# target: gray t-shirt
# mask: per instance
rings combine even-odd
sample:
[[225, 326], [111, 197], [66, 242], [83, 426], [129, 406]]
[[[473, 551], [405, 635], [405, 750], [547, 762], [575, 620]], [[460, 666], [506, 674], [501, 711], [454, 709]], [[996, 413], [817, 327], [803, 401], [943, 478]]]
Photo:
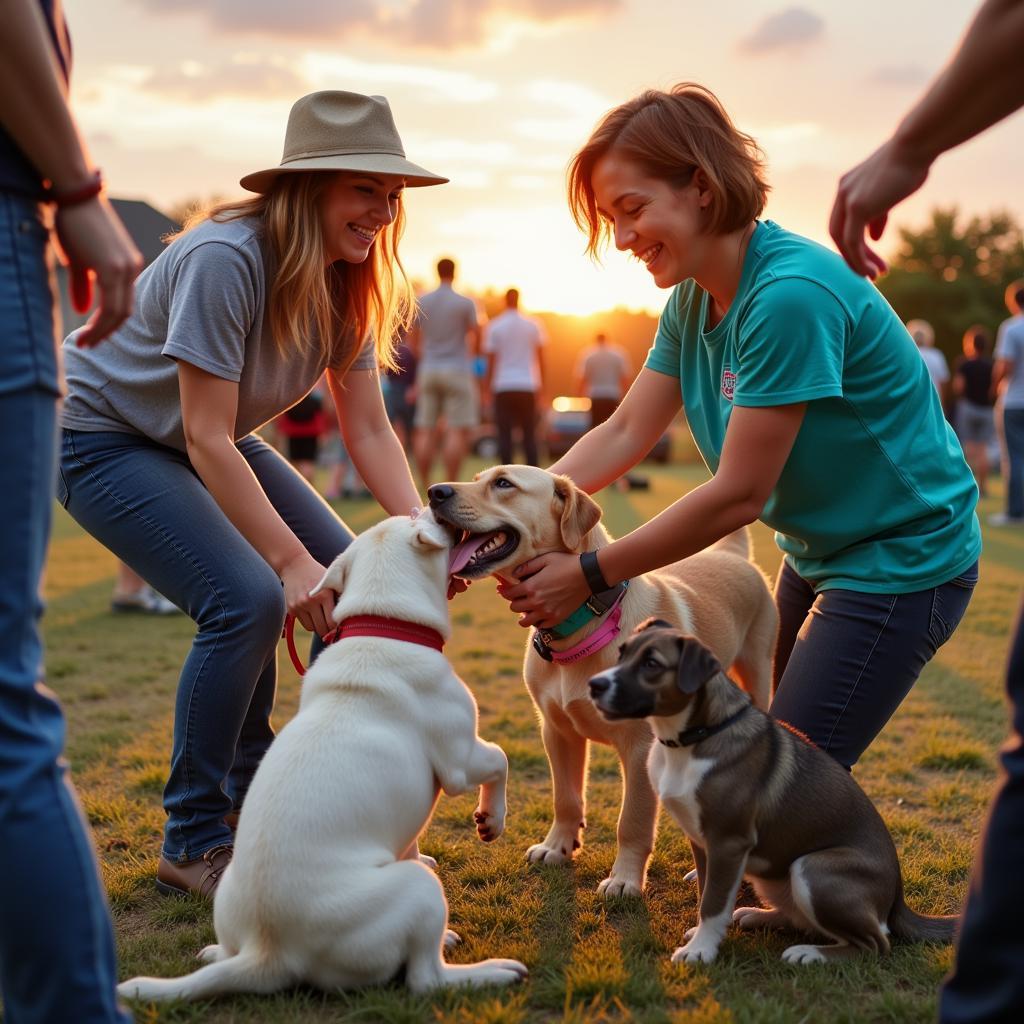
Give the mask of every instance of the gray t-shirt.
[[1017, 315], [1004, 321], [999, 328], [995, 353], [996, 358], [1012, 361], [1013, 367], [1009, 377], [1004, 397], [1004, 408], [1013, 409], [1024, 409], [1024, 315]]
[[472, 358], [467, 345], [467, 334], [478, 325], [477, 310], [472, 300], [455, 292], [450, 284], [442, 283], [437, 289], [421, 297], [418, 302], [417, 323], [420, 333], [420, 371], [470, 371], [472, 367]]
[[[339, 337], [330, 359], [324, 357], [312, 329], [309, 351], [291, 350], [283, 357], [274, 342], [268, 324], [269, 273], [258, 220], [250, 217], [224, 222], [206, 221], [168, 246], [137, 280], [135, 312], [110, 338], [93, 348], [77, 348], [73, 332], [63, 346], [68, 395], [62, 412], [62, 425], [70, 429], [137, 433], [185, 452], [176, 360], [182, 360], [239, 385], [235, 438], [241, 438], [290, 407], [309, 392], [326, 368], [343, 366], [353, 340]], [[372, 370], [377, 366], [370, 340], [352, 364], [352, 370]]]

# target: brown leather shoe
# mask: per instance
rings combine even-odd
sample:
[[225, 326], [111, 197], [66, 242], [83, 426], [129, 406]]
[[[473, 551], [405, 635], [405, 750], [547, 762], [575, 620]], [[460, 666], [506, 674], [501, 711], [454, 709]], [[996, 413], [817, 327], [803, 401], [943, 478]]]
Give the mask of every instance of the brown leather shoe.
[[201, 858], [181, 864], [176, 864], [161, 856], [158, 863], [156, 886], [161, 893], [178, 896], [192, 894], [212, 898], [224, 870], [231, 861], [233, 850], [231, 846], [219, 845], [205, 852]]

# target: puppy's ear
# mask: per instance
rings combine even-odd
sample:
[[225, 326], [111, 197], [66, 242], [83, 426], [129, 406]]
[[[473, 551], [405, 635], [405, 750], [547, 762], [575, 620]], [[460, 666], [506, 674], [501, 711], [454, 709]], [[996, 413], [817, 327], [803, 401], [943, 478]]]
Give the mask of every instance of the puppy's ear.
[[323, 577], [310, 592], [310, 597], [324, 590], [330, 590], [340, 595], [344, 588], [349, 569], [349, 561], [346, 551], [338, 555], [327, 569]]
[[417, 522], [417, 527], [414, 533], [414, 543], [418, 546], [430, 550], [438, 550], [449, 546], [447, 539], [443, 534], [441, 527], [429, 521]]
[[695, 638], [687, 636], [680, 636], [677, 641], [679, 645], [679, 660], [677, 666], [677, 689], [686, 694], [695, 693], [705, 685], [709, 679], [722, 671], [721, 665], [711, 652]]
[[597, 502], [565, 476], [556, 476], [554, 487], [557, 515], [557, 503], [561, 501], [560, 522], [560, 533], [565, 548], [570, 551], [578, 550], [585, 535], [599, 523], [602, 512]]
[[634, 635], [653, 628], [675, 628], [671, 623], [661, 618], [651, 617], [637, 625], [634, 630]]

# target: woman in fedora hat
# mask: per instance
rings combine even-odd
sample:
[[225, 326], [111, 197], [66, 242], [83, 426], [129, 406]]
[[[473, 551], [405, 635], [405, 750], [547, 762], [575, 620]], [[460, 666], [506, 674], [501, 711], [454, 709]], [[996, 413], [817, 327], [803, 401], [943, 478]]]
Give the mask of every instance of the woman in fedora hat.
[[420, 499], [381, 398], [377, 366], [391, 366], [394, 337], [412, 311], [411, 294], [396, 251], [403, 227], [402, 189], [447, 181], [407, 160], [387, 102], [381, 97], [334, 91], [314, 93], [297, 101], [290, 114], [281, 165], [244, 176], [240, 184], [257, 195], [216, 207], [188, 225], [138, 279], [136, 311], [103, 347], [80, 347], [74, 332], [64, 345], [68, 395], [64, 408], [59, 499], [79, 523], [197, 622], [197, 632], [179, 679], [170, 774], [163, 796], [167, 819], [156, 883], [161, 890], [212, 893], [230, 856], [233, 822], [255, 769], [274, 735], [269, 721], [276, 688], [276, 649], [287, 612], [319, 636], [328, 632], [331, 594], [308, 595], [332, 559], [349, 543], [352, 534], [317, 493], [254, 431], [305, 396], [325, 370], [347, 449], [368, 486], [389, 514], [406, 514]]

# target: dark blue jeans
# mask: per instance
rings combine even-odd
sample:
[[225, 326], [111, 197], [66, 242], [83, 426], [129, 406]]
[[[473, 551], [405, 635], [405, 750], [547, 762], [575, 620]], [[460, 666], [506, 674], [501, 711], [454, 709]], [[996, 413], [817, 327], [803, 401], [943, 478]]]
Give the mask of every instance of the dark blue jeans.
[[929, 590], [897, 595], [873, 594], [837, 589], [817, 593], [785, 561], [776, 580], [775, 599], [781, 617], [775, 659], [771, 715], [797, 728], [849, 770], [898, 708], [935, 652], [948, 640], [965, 612], [978, 578], [977, 564], [953, 580]]
[[[58, 496], [75, 520], [148, 582], [192, 617], [198, 629], [179, 678], [169, 779], [163, 795], [167, 816], [162, 854], [174, 862], [194, 860], [210, 848], [232, 840], [223, 816], [241, 806], [254, 772], [274, 735], [270, 719], [276, 693], [277, 671], [276, 653], [285, 616], [284, 590], [276, 573], [227, 519], [183, 453], [134, 434], [64, 430]], [[323, 499], [275, 450], [253, 434], [237, 444], [274, 507], [315, 559], [326, 565], [351, 542], [352, 535]]]
[[0, 193], [0, 466], [4, 467], [0, 498], [0, 985], [7, 1024], [109, 1024], [130, 1021], [115, 1002], [116, 967], [112, 931], [94, 852], [62, 755], [65, 734], [63, 714], [52, 692], [42, 683], [42, 648], [38, 625], [43, 610], [38, 589], [50, 531], [55, 470], [55, 408], [57, 393], [53, 299], [47, 253], [49, 235], [34, 204]]
[[1020, 914], [1024, 904], [1024, 715], [1024, 607], [1022, 603], [1009, 657], [1006, 682], [1011, 708], [1012, 736], [1002, 750], [1003, 778], [995, 798], [975, 863], [960, 933], [954, 970], [940, 996], [940, 1024], [1016, 1024], [1024, 1018], [1024, 932], [1020, 925]]
[[1008, 408], [1003, 410], [1003, 418], [1006, 448], [1010, 467], [1002, 469], [1006, 480], [1006, 514], [1011, 518], [1024, 520], [1024, 408]]

